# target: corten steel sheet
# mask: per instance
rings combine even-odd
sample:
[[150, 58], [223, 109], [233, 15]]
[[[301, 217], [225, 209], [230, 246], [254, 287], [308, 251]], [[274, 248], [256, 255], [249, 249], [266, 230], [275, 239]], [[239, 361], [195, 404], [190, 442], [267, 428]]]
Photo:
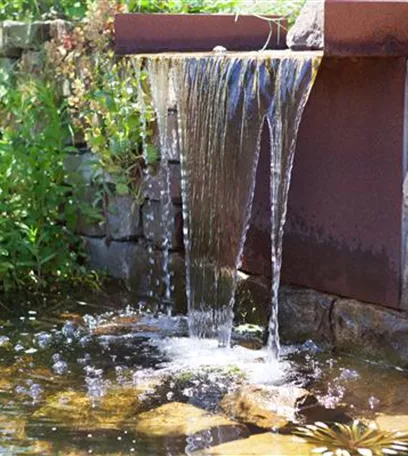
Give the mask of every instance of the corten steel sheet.
[[[217, 46], [223, 46], [229, 50], [244, 51], [261, 49], [265, 44], [272, 28], [272, 35], [267, 49], [286, 49], [286, 32], [287, 24], [286, 19], [279, 18], [279, 22], [271, 22], [252, 16], [239, 16], [236, 21], [234, 15], [215, 15], [193, 14], [178, 15], [164, 14], [120, 14], [115, 17], [115, 52], [120, 55], [140, 53], [148, 53], [186, 51], [210, 51]], [[272, 19], [279, 17], [268, 16]]]
[[[289, 206], [283, 250], [284, 254], [282, 276], [282, 281], [388, 306], [398, 308], [401, 271], [401, 219], [403, 164], [403, 133], [405, 58], [376, 59], [372, 58], [348, 59], [324, 58], [302, 120], [298, 140], [289, 199]], [[269, 227], [269, 215], [263, 206], [268, 197], [268, 173], [259, 172], [254, 207], [254, 226], [249, 231], [243, 266], [244, 270], [262, 274], [270, 270], [268, 233], [265, 227]], [[261, 166], [268, 168], [267, 153], [261, 154]], [[265, 140], [262, 147], [269, 147]]]
[[270, 139], [268, 125], [265, 122], [262, 134], [260, 155], [256, 175], [256, 182], [250, 222], [243, 253], [243, 263], [241, 269], [247, 272], [254, 273], [271, 277], [272, 268], [271, 261], [271, 208], [269, 187], [270, 181]]
[[408, 1], [376, 0], [326, 0], [325, 7], [325, 56], [408, 56]]

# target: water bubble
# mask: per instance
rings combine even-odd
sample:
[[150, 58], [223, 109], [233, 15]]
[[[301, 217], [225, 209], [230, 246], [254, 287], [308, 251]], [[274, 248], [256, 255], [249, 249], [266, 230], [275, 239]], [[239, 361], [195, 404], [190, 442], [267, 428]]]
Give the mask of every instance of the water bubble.
[[368, 401], [370, 408], [373, 410], [379, 406], [380, 402], [381, 401], [377, 398], [373, 396], [371, 396]]
[[360, 378], [360, 374], [356, 371], [351, 369], [343, 369], [339, 378], [341, 380], [355, 380], [359, 378]]
[[43, 388], [38, 384], [32, 384], [28, 390], [27, 393], [32, 399], [34, 404], [35, 403], [38, 402], [41, 398], [43, 392]]
[[41, 348], [45, 348], [51, 344], [52, 340], [52, 335], [46, 332], [41, 332], [35, 335], [37, 345]]
[[313, 340], [309, 339], [310, 340], [305, 341], [300, 347], [301, 350], [313, 353], [318, 353], [322, 351], [316, 344]]
[[60, 375], [64, 375], [68, 370], [68, 364], [64, 361], [60, 360], [60, 361], [55, 362], [52, 367], [53, 371], [57, 374]]
[[16, 393], [19, 394], [27, 394], [27, 389], [23, 386], [21, 385], [17, 385], [15, 389]]
[[19, 352], [23, 350], [24, 350], [24, 346], [21, 344], [19, 343], [14, 346], [14, 350], [17, 352]]
[[85, 366], [84, 370], [85, 370], [86, 375], [85, 379], [85, 383], [87, 387], [87, 392], [89, 396], [93, 399], [97, 399], [103, 397], [105, 393], [108, 383], [102, 377], [103, 373], [103, 369], [97, 369], [91, 366]]
[[0, 347], [2, 347], [7, 344], [10, 340], [10, 338], [6, 336], [0, 336]]
[[81, 331], [79, 327], [71, 321], [67, 321], [64, 325], [61, 330], [61, 331], [65, 338], [71, 342], [73, 338], [74, 339], [80, 336]]

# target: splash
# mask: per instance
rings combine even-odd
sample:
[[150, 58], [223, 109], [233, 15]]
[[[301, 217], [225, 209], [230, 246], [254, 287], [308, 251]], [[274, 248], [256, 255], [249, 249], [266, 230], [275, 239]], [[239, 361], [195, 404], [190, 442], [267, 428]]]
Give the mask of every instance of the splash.
[[168, 146], [166, 122], [169, 105], [169, 93], [175, 92], [178, 115], [186, 260], [187, 290], [190, 336], [198, 338], [217, 338], [220, 346], [230, 345], [238, 270], [240, 266], [251, 213], [260, 148], [262, 130], [266, 121], [271, 139], [271, 185], [270, 189], [272, 237], [271, 265], [272, 271], [272, 309], [269, 327], [270, 335], [268, 344], [271, 356], [277, 358], [280, 348], [278, 326], [278, 293], [282, 255], [282, 238], [286, 214], [287, 198], [297, 134], [302, 114], [316, 74], [320, 59], [316, 54], [279, 52], [275, 51], [237, 54], [168, 54], [133, 57], [146, 62], [153, 100], [158, 119], [162, 149], [167, 153]]

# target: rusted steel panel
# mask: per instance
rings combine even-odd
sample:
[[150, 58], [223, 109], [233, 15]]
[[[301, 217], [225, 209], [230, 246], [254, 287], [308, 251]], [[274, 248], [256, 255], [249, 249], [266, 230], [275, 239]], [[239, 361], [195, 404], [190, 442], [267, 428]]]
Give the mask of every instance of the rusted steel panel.
[[116, 53], [120, 55], [140, 53], [183, 51], [210, 51], [218, 45], [223, 46], [229, 50], [244, 51], [261, 49], [266, 43], [271, 30], [273, 32], [267, 49], [286, 49], [287, 20], [269, 15], [269, 19], [280, 19], [274, 23], [252, 16], [239, 15], [237, 21], [235, 15], [214, 15], [194, 14], [182, 15], [160, 14], [120, 14], [115, 17], [115, 31]]
[[247, 233], [243, 256], [243, 263], [241, 269], [247, 272], [263, 275], [270, 277], [272, 272], [271, 255], [271, 222], [270, 177], [270, 143], [269, 130], [267, 124], [265, 123], [262, 134], [261, 143], [261, 147], [256, 176], [256, 183], [251, 215], [250, 225]]
[[326, 0], [325, 9], [325, 56], [408, 56], [408, 1], [378, 0]]
[[[288, 217], [283, 249], [284, 255], [282, 281], [392, 307], [399, 308], [401, 269], [401, 219], [403, 164], [403, 133], [405, 58], [376, 59], [372, 58], [349, 59], [324, 58], [301, 123], [290, 191]], [[268, 181], [265, 173], [261, 173], [256, 189], [254, 226], [250, 230], [243, 266], [246, 271], [261, 273], [270, 270], [268, 235], [265, 231], [270, 216], [261, 205], [268, 197]], [[269, 147], [266, 140], [263, 147]], [[260, 165], [268, 167], [266, 162]]]

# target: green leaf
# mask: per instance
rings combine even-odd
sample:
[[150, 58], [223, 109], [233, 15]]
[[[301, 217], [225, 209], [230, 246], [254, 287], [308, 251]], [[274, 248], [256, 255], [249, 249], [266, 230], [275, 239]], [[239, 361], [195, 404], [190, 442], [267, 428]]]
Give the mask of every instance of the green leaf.
[[128, 195], [129, 193], [129, 189], [127, 184], [121, 183], [117, 183], [116, 186], [116, 190], [117, 194], [121, 196]]

